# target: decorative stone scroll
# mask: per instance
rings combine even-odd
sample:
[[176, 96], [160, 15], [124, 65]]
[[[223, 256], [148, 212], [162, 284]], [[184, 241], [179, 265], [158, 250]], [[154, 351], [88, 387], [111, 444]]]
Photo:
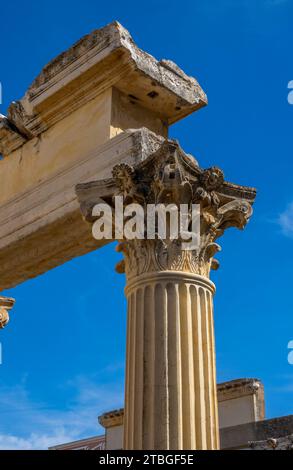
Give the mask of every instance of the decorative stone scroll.
[[8, 323], [9, 321], [9, 310], [11, 310], [15, 302], [15, 300], [11, 298], [5, 297], [0, 296], [0, 329], [4, 328]]

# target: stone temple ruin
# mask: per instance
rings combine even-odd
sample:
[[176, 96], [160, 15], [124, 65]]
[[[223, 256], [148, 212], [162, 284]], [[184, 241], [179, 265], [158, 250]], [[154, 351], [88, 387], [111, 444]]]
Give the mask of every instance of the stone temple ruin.
[[[0, 195], [0, 283], [2, 291], [110, 242], [106, 239], [97, 241], [92, 237], [93, 208], [99, 200], [112, 205], [114, 196], [120, 194], [128, 201], [145, 206], [150, 203], [200, 205], [200, 246], [193, 250], [184, 250], [180, 239], [129, 240], [119, 239], [118, 249], [124, 258], [117, 267], [117, 271], [126, 273], [127, 284], [125, 292], [128, 300], [125, 408], [102, 416], [99, 421], [108, 429], [118, 427], [115, 444], [108, 441], [107, 448], [140, 449], [220, 449], [218, 410], [222, 421], [238, 425], [247, 410], [252, 422], [264, 420], [262, 385], [257, 381], [245, 379], [217, 386], [213, 316], [213, 296], [216, 288], [209, 278], [210, 270], [219, 267], [214, 255], [221, 249], [217, 241], [229, 227], [244, 228], [251, 215], [256, 192], [254, 188], [241, 186], [225, 180], [223, 171], [216, 167], [205, 169], [175, 141], [168, 139], [168, 128], [172, 124], [207, 105], [207, 97], [197, 81], [186, 75], [173, 61], [156, 59], [138, 48], [128, 32], [119, 23], [115, 22], [86, 36], [45, 66], [20, 101], [12, 102], [6, 116], [0, 115], [1, 190]], [[0, 327], [8, 323], [8, 310], [13, 308], [14, 300], [0, 296]], [[250, 400], [250, 404], [235, 406], [238, 394]], [[228, 392], [231, 406], [226, 406]]]

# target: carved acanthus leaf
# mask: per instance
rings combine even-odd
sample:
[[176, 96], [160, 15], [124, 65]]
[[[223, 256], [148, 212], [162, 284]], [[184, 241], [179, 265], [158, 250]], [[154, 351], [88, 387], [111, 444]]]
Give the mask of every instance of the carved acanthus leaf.
[[[126, 262], [118, 265], [119, 272], [125, 270], [128, 277], [134, 276], [147, 272], [161, 270], [172, 270], [187, 271], [208, 276], [210, 269], [217, 269], [219, 265], [213, 257], [220, 250], [220, 246], [215, 242], [229, 226], [243, 229], [252, 214], [252, 206], [255, 196], [255, 190], [251, 188], [244, 188], [225, 182], [223, 171], [215, 166], [202, 171], [196, 160], [185, 154], [177, 143], [173, 141], [166, 141], [158, 151], [134, 167], [123, 162], [113, 167], [113, 178], [99, 183], [95, 182], [77, 186], [80, 200], [85, 201], [87, 192], [90, 196], [91, 203], [86, 207], [89, 212], [94, 199], [102, 198], [109, 201], [109, 188], [113, 188], [111, 200], [114, 208], [114, 196], [121, 194], [124, 198], [124, 204], [137, 203], [145, 208], [149, 204], [174, 204], [179, 208], [180, 204], [188, 205], [189, 231], [192, 226], [192, 204], [198, 204], [200, 208], [200, 239], [196, 249], [191, 250], [183, 249], [184, 238], [182, 231], [178, 239], [162, 239], [158, 237], [153, 240], [126, 240], [121, 243], [118, 249], [123, 252]], [[91, 213], [84, 215], [92, 223]], [[94, 187], [96, 187], [96, 195], [93, 199]], [[238, 197], [242, 194], [246, 197]]]

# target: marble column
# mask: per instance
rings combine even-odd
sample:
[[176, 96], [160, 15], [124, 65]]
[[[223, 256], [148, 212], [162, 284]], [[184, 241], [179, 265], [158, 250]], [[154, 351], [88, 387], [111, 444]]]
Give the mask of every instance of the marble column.
[[[225, 181], [222, 170], [216, 167], [203, 170], [194, 158], [184, 153], [177, 143], [166, 140], [158, 150], [145, 159], [138, 157], [135, 167], [123, 162], [113, 167], [112, 178], [78, 185], [76, 189], [84, 219], [94, 225], [99, 213], [94, 207], [102, 200], [113, 208], [113, 228], [116, 222], [116, 211], [115, 196], [122, 196], [127, 210], [122, 219], [127, 224], [136, 205], [144, 208], [142, 217], [143, 227], [139, 237], [129, 237], [129, 231], [120, 232], [118, 249], [125, 257], [117, 265], [117, 271], [126, 274], [127, 283], [125, 292], [128, 300], [124, 435], [124, 449], [179, 449], [219, 449], [219, 437], [216, 386], [215, 345], [213, 318], [213, 298], [215, 287], [209, 278], [211, 269], [217, 269], [218, 263], [213, 257], [221, 248], [215, 241], [230, 227], [244, 228], [252, 213], [252, 205], [256, 193], [253, 188], [239, 186]], [[180, 212], [183, 203], [188, 214], [188, 233], [193, 233], [193, 206], [199, 207], [200, 220], [197, 246], [186, 247], [186, 229], [179, 223], [180, 228], [177, 239], [170, 235], [170, 222], [165, 236], [158, 235], [159, 222], [154, 223], [155, 233], [153, 238], [148, 237], [148, 221], [145, 216], [151, 204], [167, 206], [172, 203]], [[102, 226], [99, 219], [97, 227]]]
[[214, 345], [213, 304], [214, 284], [203, 276], [175, 271], [164, 271], [139, 276], [129, 282], [126, 288], [128, 307], [126, 378], [124, 433], [124, 449], [219, 449], [219, 442]]

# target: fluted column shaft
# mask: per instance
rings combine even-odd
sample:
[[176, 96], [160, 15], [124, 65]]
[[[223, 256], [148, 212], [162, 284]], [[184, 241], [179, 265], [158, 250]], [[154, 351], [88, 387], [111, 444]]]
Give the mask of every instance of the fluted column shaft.
[[128, 307], [126, 376], [124, 430], [124, 449], [219, 449], [219, 444], [215, 360], [213, 316], [213, 300], [214, 286], [212, 282], [203, 276], [175, 271], [164, 271], [155, 273], [148, 273], [136, 277], [129, 282], [126, 288]]
[[[213, 298], [214, 286], [209, 279], [210, 269], [218, 269], [219, 263], [213, 258], [221, 248], [216, 242], [229, 227], [244, 228], [252, 213], [252, 206], [256, 193], [255, 189], [225, 182], [223, 170], [214, 166], [203, 170], [195, 160], [183, 152], [178, 143], [166, 140], [156, 151], [152, 150], [146, 159], [141, 155], [133, 167], [124, 161], [114, 166], [111, 179], [77, 185], [77, 193], [83, 215], [90, 224], [94, 221], [93, 234], [97, 238], [105, 236], [111, 239], [111, 229], [115, 224], [115, 238], [120, 242], [117, 248], [125, 257], [116, 265], [117, 272], [126, 274], [127, 282], [126, 293], [128, 301], [127, 360], [125, 402], [124, 449], [219, 449], [215, 365], [215, 356], [213, 318]], [[95, 203], [102, 201], [110, 207], [105, 218], [105, 207]], [[106, 234], [99, 231], [107, 225], [111, 225]], [[108, 222], [113, 207], [116, 216]], [[126, 222], [123, 230], [119, 221]], [[116, 195], [122, 201], [117, 205]]]

